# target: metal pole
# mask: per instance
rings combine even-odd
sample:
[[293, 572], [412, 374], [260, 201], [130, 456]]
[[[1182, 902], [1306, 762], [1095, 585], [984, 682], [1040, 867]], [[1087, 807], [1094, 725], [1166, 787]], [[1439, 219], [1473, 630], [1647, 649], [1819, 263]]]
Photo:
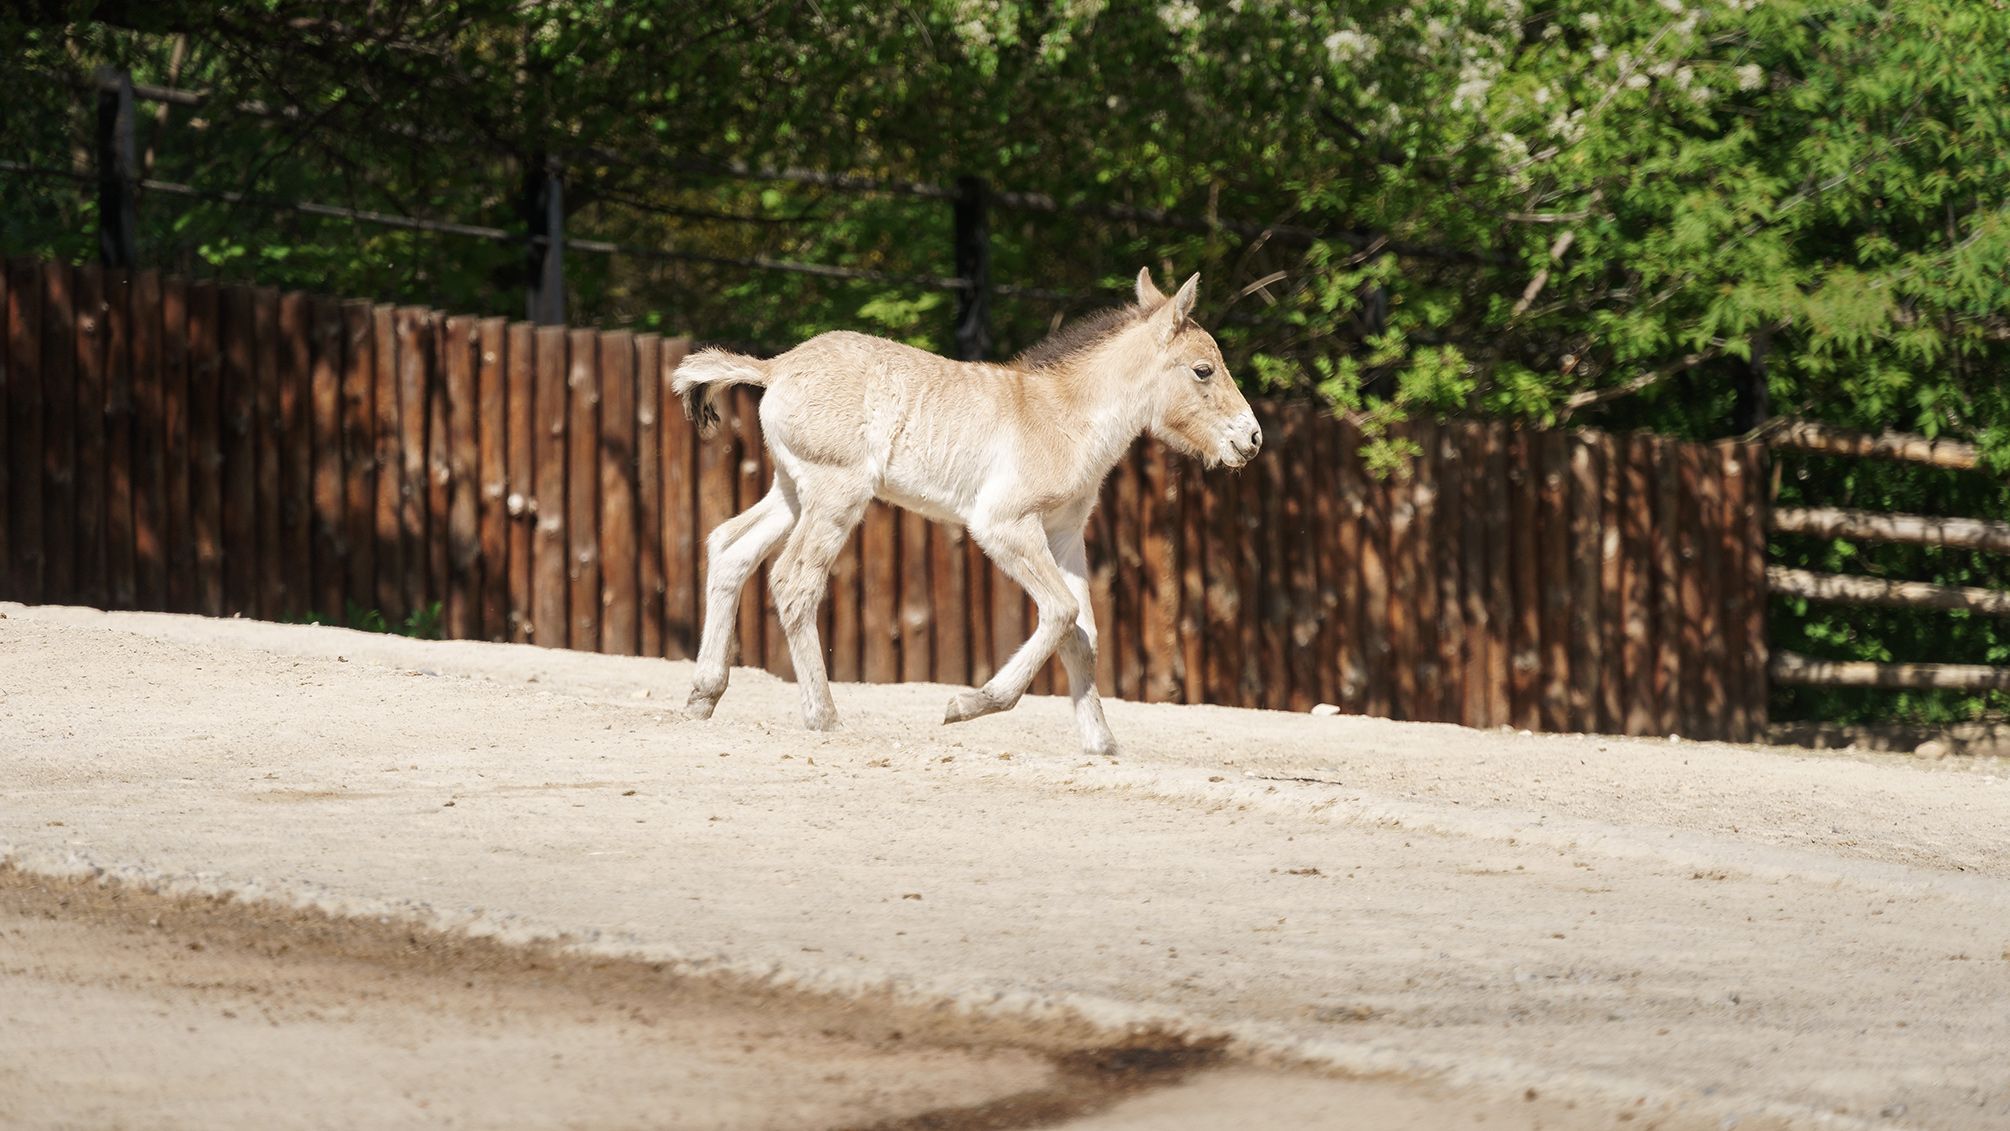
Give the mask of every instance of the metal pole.
[[529, 162], [525, 171], [522, 211], [530, 238], [527, 249], [527, 319], [534, 324], [557, 325], [565, 323], [564, 236], [564, 217], [561, 178], [555, 165], [540, 153]]
[[130, 76], [123, 71], [105, 67], [98, 72], [96, 154], [99, 188], [99, 236], [101, 259], [104, 266], [129, 269], [136, 266], [136, 192], [137, 168], [134, 129], [134, 97]]
[[958, 177], [954, 208], [956, 273], [960, 282], [957, 315], [954, 334], [957, 357], [964, 360], [981, 360], [989, 353], [988, 319], [991, 293], [987, 211], [989, 191], [986, 181], [978, 176]]

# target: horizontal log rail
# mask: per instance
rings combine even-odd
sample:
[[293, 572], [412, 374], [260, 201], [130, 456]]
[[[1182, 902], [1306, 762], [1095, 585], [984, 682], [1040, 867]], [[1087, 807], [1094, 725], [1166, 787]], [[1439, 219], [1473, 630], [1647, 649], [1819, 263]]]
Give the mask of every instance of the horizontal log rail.
[[1789, 685], [1902, 689], [2010, 690], [2010, 667], [1951, 663], [1887, 663], [1867, 661], [1833, 661], [1817, 659], [1791, 652], [1775, 651], [1769, 665], [1772, 682]]
[[1980, 450], [1972, 443], [1905, 433], [1889, 432], [1873, 435], [1806, 420], [1793, 419], [1781, 425], [1766, 438], [1773, 447], [1831, 455], [1896, 460], [1961, 470], [1974, 469], [1980, 465]]
[[1848, 538], [1930, 545], [2010, 553], [2010, 522], [1965, 518], [1923, 516], [1838, 508], [1781, 508], [1771, 510], [1771, 529], [1776, 533], [1799, 534], [1822, 538]]
[[1818, 572], [1774, 566], [1767, 569], [1767, 579], [1772, 592], [1823, 603], [1865, 605], [1971, 612], [1989, 616], [2010, 617], [2010, 592], [1977, 587], [1965, 587]]

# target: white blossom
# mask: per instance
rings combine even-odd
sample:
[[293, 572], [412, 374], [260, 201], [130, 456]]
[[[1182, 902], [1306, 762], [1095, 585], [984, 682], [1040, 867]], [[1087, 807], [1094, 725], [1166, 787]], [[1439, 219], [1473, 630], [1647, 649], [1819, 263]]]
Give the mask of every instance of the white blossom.
[[1336, 31], [1327, 36], [1323, 42], [1331, 60], [1337, 66], [1358, 62], [1365, 63], [1373, 59], [1379, 48], [1378, 42], [1373, 38], [1351, 28]]
[[1158, 17], [1165, 27], [1176, 34], [1182, 33], [1192, 28], [1199, 20], [1201, 13], [1200, 7], [1191, 0], [1171, 0], [1171, 2], [1162, 4], [1158, 10]]
[[1756, 64], [1748, 64], [1737, 67], [1735, 73], [1738, 90], [1745, 91], [1756, 90], [1764, 84], [1764, 73], [1761, 67]]

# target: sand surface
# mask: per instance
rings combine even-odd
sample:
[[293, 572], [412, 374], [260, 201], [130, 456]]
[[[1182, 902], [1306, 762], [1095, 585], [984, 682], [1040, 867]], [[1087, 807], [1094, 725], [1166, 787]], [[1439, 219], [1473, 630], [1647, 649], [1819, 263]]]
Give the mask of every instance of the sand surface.
[[415, 642], [330, 629], [0, 604], [0, 1075], [0, 1123], [10, 1126], [1375, 1127], [2007, 1127], [2010, 1122], [2010, 796], [2002, 764], [1581, 737], [1528, 737], [1443, 726], [1195, 707], [1111, 704], [1121, 758], [1091, 761], [1075, 751], [1066, 701], [1032, 698], [1006, 715], [941, 728], [946, 687], [838, 687], [846, 731], [812, 736], [795, 728], [793, 687], [743, 670], [710, 723], [678, 718], [689, 665], [495, 645]]

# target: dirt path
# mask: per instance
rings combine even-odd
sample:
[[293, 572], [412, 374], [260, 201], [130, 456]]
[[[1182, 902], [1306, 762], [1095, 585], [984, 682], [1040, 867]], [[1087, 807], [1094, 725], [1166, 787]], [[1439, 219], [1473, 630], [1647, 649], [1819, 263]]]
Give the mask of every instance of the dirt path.
[[[688, 666], [489, 645], [424, 644], [334, 630], [0, 606], [0, 858], [25, 871], [0, 889], [0, 1108], [30, 1112], [29, 1125], [342, 1123], [305, 1104], [278, 1120], [270, 1104], [377, 1102], [363, 1121], [544, 1125], [1200, 1127], [1255, 1120], [1310, 1127], [1379, 1112], [1378, 1125], [1599, 1126], [2010, 1126], [2010, 800], [2000, 765], [1810, 755], [1712, 745], [1506, 735], [1366, 720], [1116, 704], [1123, 759], [1092, 763], [1072, 751], [1066, 703], [1033, 699], [1009, 715], [942, 730], [940, 687], [840, 687], [847, 732], [811, 737], [792, 727], [793, 688], [744, 672], [710, 724], [675, 718]], [[1175, 1033], [1221, 1054], [1141, 1075], [1100, 1053], [1145, 1030], [1155, 1051]], [[368, 925], [411, 938], [415, 921], [440, 929], [416, 954], [367, 945]], [[50, 910], [52, 874], [99, 879]], [[562, 935], [564, 950], [520, 949]]]

